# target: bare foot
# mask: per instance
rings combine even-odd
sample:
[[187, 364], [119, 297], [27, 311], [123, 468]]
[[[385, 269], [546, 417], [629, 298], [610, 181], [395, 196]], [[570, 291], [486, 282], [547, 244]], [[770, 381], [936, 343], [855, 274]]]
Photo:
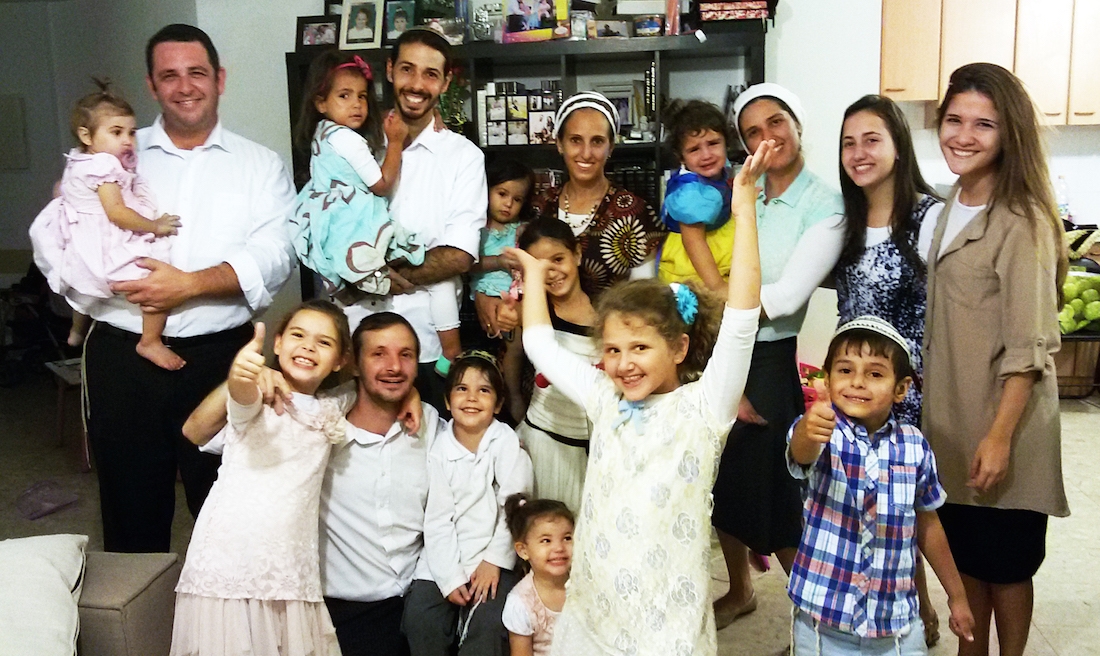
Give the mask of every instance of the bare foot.
[[136, 348], [138, 354], [162, 368], [167, 370], [174, 371], [180, 369], [186, 364], [184, 360], [176, 354], [162, 342], [157, 340], [148, 343], [144, 342], [139, 342]]
[[77, 347], [81, 346], [84, 342], [85, 338], [84, 334], [76, 330], [72, 330], [69, 334], [67, 340], [67, 344], [71, 347]]

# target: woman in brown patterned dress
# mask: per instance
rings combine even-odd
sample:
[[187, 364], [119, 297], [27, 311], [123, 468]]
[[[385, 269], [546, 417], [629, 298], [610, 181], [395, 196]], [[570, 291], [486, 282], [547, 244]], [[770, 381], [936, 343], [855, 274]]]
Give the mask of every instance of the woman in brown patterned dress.
[[655, 253], [665, 233], [653, 209], [641, 198], [612, 184], [605, 175], [605, 167], [614, 146], [618, 125], [618, 110], [605, 96], [594, 92], [580, 92], [564, 100], [555, 118], [555, 133], [558, 150], [563, 157], [568, 180], [562, 187], [548, 189], [534, 198], [533, 205], [536, 216], [557, 218], [567, 223], [578, 238], [582, 254], [581, 269], [582, 287], [594, 301], [603, 290], [620, 281], [633, 277], [650, 277], [655, 275]]

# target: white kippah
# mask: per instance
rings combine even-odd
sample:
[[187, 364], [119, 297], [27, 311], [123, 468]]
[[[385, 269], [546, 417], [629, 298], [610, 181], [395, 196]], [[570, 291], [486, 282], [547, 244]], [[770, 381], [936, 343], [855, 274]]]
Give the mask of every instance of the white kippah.
[[619, 122], [619, 115], [616, 106], [601, 93], [586, 91], [576, 93], [564, 101], [559, 108], [554, 120], [554, 134], [555, 138], [559, 137], [566, 120], [573, 111], [584, 108], [593, 109], [601, 113], [608, 121], [614, 136], [618, 136]]
[[763, 98], [775, 98], [786, 104], [794, 118], [800, 125], [804, 125], [804, 111], [798, 96], [781, 85], [773, 83], [760, 83], [750, 87], [736, 97], [733, 107], [734, 111], [734, 127], [743, 147], [748, 150], [740, 130], [740, 115], [746, 106], [756, 99]]
[[897, 343], [901, 348], [909, 362], [911, 367], [915, 368], [912, 354], [905, 339], [890, 323], [878, 317], [871, 315], [862, 315], [840, 326], [834, 335], [834, 339], [844, 333], [852, 330], [861, 329], [876, 333], [886, 337]]

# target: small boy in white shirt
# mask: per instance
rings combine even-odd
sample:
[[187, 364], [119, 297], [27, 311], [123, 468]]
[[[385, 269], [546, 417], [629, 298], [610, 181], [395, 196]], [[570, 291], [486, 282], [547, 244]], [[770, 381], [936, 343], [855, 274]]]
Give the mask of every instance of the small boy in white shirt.
[[474, 351], [461, 354], [453, 363], [447, 379], [447, 406], [454, 418], [441, 428], [428, 456], [429, 487], [424, 527], [425, 548], [422, 557], [433, 580], [415, 579], [406, 597], [403, 626], [413, 656], [447, 656], [457, 642], [459, 655], [503, 656], [508, 654], [508, 635], [501, 618], [507, 594], [520, 578], [512, 571], [516, 556], [502, 506], [511, 493], [531, 493], [534, 477], [530, 460], [517, 437], [510, 427], [495, 419], [505, 399], [503, 377], [494, 357], [486, 353]]

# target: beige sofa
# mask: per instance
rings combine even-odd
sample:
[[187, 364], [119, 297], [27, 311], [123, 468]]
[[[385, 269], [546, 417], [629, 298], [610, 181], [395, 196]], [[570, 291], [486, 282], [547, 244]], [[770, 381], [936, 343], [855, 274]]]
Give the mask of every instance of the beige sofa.
[[178, 580], [182, 564], [176, 554], [130, 554], [87, 552], [83, 587], [78, 604], [80, 626], [77, 645], [80, 656], [167, 656], [170, 648], [175, 597], [174, 589]]

